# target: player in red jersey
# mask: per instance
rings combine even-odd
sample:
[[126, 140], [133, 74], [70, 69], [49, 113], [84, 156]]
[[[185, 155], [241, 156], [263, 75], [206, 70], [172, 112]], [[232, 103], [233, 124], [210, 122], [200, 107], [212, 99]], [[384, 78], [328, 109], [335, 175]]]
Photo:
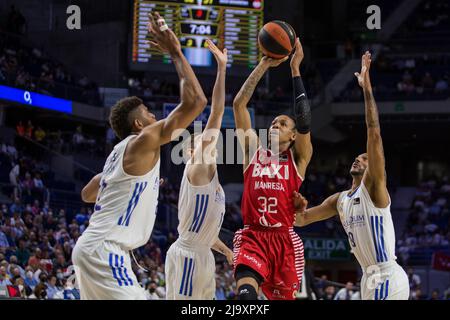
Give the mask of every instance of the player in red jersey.
[[294, 87], [295, 101], [292, 116], [280, 115], [274, 119], [269, 129], [269, 140], [268, 149], [263, 148], [256, 133], [252, 128], [247, 105], [260, 79], [269, 68], [278, 66], [289, 58], [276, 60], [264, 57], [249, 77], [237, 95], [233, 103], [238, 138], [244, 154], [244, 191], [241, 206], [244, 224], [244, 228], [236, 232], [234, 240], [234, 264], [239, 300], [256, 300], [260, 286], [267, 299], [294, 299], [296, 292], [300, 287], [304, 264], [302, 241], [293, 230], [295, 219], [295, 210], [293, 200], [294, 192], [298, 192], [312, 155], [312, 146], [310, 136], [311, 110], [300, 75], [300, 65], [304, 56], [300, 40], [296, 39], [295, 51], [290, 62]]

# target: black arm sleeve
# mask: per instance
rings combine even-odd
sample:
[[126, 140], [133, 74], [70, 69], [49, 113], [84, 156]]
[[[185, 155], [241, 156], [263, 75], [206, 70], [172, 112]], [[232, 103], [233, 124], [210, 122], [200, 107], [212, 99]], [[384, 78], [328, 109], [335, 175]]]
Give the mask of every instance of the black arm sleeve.
[[311, 109], [301, 77], [298, 76], [293, 78], [294, 105], [293, 116], [296, 122], [296, 128], [298, 132], [302, 134], [306, 134], [310, 132], [311, 118]]

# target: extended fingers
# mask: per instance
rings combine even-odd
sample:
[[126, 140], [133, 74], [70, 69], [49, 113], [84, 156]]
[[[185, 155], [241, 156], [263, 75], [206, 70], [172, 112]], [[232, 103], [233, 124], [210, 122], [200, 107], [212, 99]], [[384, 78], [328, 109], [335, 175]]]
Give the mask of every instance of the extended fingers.
[[206, 41], [208, 45], [208, 47], [211, 51], [215, 52], [213, 51], [218, 51], [218, 49], [214, 43], [214, 42], [209, 39], [206, 40]]
[[155, 34], [159, 29], [158, 28], [158, 26], [152, 12], [150, 12], [148, 16], [149, 16], [150, 23], [151, 29]]

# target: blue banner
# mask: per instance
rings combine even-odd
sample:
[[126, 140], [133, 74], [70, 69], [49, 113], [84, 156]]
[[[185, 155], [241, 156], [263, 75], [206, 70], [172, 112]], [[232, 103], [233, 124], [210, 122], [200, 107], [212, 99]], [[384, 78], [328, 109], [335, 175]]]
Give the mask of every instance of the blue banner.
[[72, 114], [72, 101], [51, 97], [44, 95], [32, 92], [0, 85], [0, 99], [16, 102], [18, 103], [36, 107]]
[[[222, 123], [222, 128], [225, 129], [231, 128], [235, 129], [235, 125], [233, 109], [232, 107], [225, 107]], [[204, 127], [208, 120], [209, 116], [211, 112], [211, 107], [207, 106], [199, 117], [197, 117], [195, 121], [201, 121]], [[163, 113], [164, 119], [176, 108], [177, 104], [169, 103], [165, 103], [163, 109]], [[255, 125], [255, 113], [253, 108], [248, 108], [250, 115], [253, 129]]]

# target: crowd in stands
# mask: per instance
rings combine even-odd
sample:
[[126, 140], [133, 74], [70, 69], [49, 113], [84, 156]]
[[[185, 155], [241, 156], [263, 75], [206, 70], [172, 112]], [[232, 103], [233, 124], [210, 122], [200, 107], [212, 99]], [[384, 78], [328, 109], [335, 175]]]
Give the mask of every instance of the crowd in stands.
[[[396, 38], [400, 39], [409, 38], [414, 38], [423, 40], [423, 36], [431, 36], [431, 40], [437, 37], [441, 37], [450, 31], [450, 5], [448, 1], [444, 0], [426, 0], [419, 4], [415, 11], [401, 27], [397, 33]], [[436, 43], [437, 47], [442, 44]]]
[[404, 265], [408, 265], [413, 259], [411, 255], [414, 251], [419, 252], [435, 249], [449, 248], [450, 242], [450, 183], [448, 175], [440, 179], [436, 178], [431, 178], [424, 181], [417, 188], [408, 218], [407, 227], [403, 236], [397, 243], [399, 259]]
[[[78, 152], [78, 153], [82, 152], [104, 156], [107, 150], [115, 141], [115, 136], [111, 137], [110, 131], [109, 129], [105, 138], [100, 135], [92, 136], [85, 132], [82, 125], [78, 125], [74, 131], [61, 131], [61, 129], [54, 130], [41, 125], [34, 126], [31, 120], [28, 120], [25, 125], [23, 121], [19, 121], [16, 126], [16, 132], [18, 136], [27, 138], [47, 147], [56, 152], [64, 154]], [[105, 146], [103, 142], [108, 140], [110, 145]]]
[[44, 182], [45, 181], [45, 177], [50, 170], [48, 165], [41, 161], [37, 160], [18, 151], [15, 144], [11, 142], [0, 141], [0, 168], [1, 172], [0, 177], [0, 182], [8, 184], [11, 186], [4, 188], [14, 201], [19, 201], [22, 199], [30, 203], [35, 199], [41, 202], [48, 201], [49, 195], [48, 190]]
[[[399, 56], [391, 55], [386, 51], [380, 54], [374, 62], [373, 71], [373, 86], [377, 99], [381, 101], [401, 99], [406, 100], [440, 100], [450, 97], [450, 55], [447, 54], [435, 55], [422, 54], [413, 56]], [[341, 95], [335, 99], [338, 101], [360, 101], [363, 99], [361, 90], [355, 83], [351, 83]]]
[[100, 105], [100, 98], [97, 84], [91, 81], [85, 76], [76, 76], [69, 71], [65, 66], [46, 55], [46, 53], [35, 47], [24, 45], [22, 38], [2, 34], [0, 38], [0, 83], [30, 91], [37, 92], [47, 95], [83, 102], [93, 105]]

